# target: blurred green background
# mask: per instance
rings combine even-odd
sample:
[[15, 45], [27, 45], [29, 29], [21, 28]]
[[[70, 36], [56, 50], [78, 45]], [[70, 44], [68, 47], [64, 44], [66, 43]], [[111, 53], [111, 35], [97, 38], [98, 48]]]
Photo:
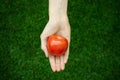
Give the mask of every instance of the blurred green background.
[[68, 14], [71, 27], [71, 38], [70, 53], [68, 62], [64, 71], [53, 73], [51, 70], [48, 59], [45, 56], [43, 52], [40, 48], [40, 40], [39, 36], [44, 28], [48, 20], [48, 0], [0, 0], [0, 80], [120, 80], [120, 0], [69, 0], [68, 10]]

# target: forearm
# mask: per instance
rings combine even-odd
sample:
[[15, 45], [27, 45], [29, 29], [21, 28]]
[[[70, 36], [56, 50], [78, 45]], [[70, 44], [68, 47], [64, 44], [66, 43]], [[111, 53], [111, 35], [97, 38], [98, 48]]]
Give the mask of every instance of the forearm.
[[68, 0], [49, 0], [49, 19], [53, 19], [57, 20], [63, 17], [67, 17], [67, 6]]

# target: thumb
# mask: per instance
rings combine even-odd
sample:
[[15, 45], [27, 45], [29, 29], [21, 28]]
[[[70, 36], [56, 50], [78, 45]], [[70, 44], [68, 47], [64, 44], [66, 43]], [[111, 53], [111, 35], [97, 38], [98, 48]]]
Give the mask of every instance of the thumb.
[[48, 53], [47, 49], [46, 45], [47, 47], [47, 42], [46, 44], [47, 39], [41, 36], [41, 48], [44, 52], [46, 57], [48, 57]]
[[48, 57], [47, 43], [47, 38], [51, 35], [56, 33], [58, 29], [54, 26], [57, 26], [54, 24], [50, 24], [52, 23], [48, 22], [42, 33], [40, 37], [41, 39], [41, 48], [44, 52], [46, 57]]

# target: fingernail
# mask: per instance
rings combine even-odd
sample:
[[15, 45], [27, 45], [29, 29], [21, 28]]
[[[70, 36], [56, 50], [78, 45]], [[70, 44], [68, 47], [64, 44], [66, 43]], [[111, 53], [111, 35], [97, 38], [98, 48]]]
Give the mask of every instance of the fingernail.
[[65, 65], [66, 64], [62, 65], [61, 70], [64, 70], [65, 69]]
[[51, 68], [54, 73], [55, 71], [55, 69], [53, 68]]
[[54, 71], [56, 70], [52, 69], [53, 72], [56, 72]]
[[57, 72], [61, 71], [59, 70], [61, 69], [57, 68]]
[[46, 58], [48, 58], [48, 54], [45, 54]]

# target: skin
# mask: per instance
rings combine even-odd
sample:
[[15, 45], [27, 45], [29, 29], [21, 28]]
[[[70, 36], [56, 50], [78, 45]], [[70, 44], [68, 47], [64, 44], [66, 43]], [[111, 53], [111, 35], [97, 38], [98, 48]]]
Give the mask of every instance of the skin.
[[[65, 69], [65, 64], [67, 63], [69, 54], [69, 50], [70, 38], [70, 26], [67, 14], [67, 6], [68, 0], [49, 0], [49, 20], [44, 29], [41, 35], [40, 34], [41, 42], [41, 48], [44, 52], [47, 58], [49, 58], [50, 65], [53, 72], [57, 71], [57, 72]], [[51, 35], [53, 34], [57, 34], [60, 35], [64, 37], [68, 40], [68, 47], [64, 55], [60, 56], [61, 57], [56, 57], [49, 54], [47, 48], [47, 38]]]

